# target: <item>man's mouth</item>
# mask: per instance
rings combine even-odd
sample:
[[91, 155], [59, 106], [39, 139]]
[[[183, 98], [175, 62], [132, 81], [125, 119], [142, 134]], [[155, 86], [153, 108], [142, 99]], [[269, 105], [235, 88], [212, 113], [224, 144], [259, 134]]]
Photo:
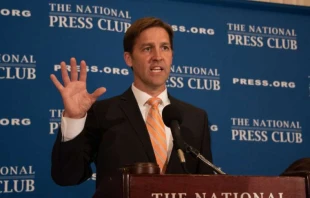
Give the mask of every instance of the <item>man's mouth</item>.
[[154, 67], [152, 67], [151, 70], [153, 72], [160, 72], [164, 69], [162, 67], [158, 66]]

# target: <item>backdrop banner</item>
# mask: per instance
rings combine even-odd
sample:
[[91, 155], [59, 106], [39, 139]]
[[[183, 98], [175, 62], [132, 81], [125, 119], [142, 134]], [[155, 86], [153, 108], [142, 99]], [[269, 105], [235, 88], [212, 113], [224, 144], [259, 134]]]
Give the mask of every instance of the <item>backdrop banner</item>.
[[172, 26], [175, 34], [173, 63], [170, 76], [166, 83], [168, 90], [173, 96], [203, 109], [208, 113], [209, 122], [212, 138], [212, 151], [215, 164], [229, 175], [251, 175], [278, 176], [293, 162], [300, 158], [310, 156], [309, 144], [310, 140], [310, 64], [310, 9], [290, 6], [270, 5], [253, 2], [192, 3], [181, 1], [109, 0], [101, 1], [72, 0], [38, 1], [9, 0], [0, 2], [0, 23], [1, 27], [0, 68], [1, 105], [0, 116], [0, 197], [21, 197], [25, 198], [44, 197], [91, 197], [95, 191], [96, 168], [91, 178], [78, 186], [62, 187], [55, 184], [51, 177], [51, 152], [60, 124], [63, 105], [60, 94], [50, 79], [50, 74], [55, 74], [61, 81], [60, 62], [65, 61], [70, 71], [69, 59], [74, 56], [79, 61], [86, 60], [88, 72], [87, 87], [90, 93], [103, 85], [108, 91], [98, 99], [106, 99], [124, 92], [131, 84], [133, 80], [132, 70], [125, 64], [123, 56], [123, 36], [132, 23], [139, 18], [147, 16], [157, 16]]

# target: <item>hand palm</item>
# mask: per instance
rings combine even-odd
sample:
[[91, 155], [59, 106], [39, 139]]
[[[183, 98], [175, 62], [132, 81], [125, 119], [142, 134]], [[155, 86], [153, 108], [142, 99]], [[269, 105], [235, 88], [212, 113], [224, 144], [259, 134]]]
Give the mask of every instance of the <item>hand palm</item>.
[[61, 63], [61, 68], [62, 76], [64, 83], [65, 87], [58, 81], [55, 75], [51, 75], [51, 79], [57, 88], [60, 92], [63, 100], [65, 111], [65, 116], [72, 118], [80, 118], [84, 116], [91, 106], [96, 100], [100, 96], [107, 90], [103, 87], [97, 89], [93, 94], [89, 94], [86, 88], [86, 64], [83, 60], [81, 63], [81, 69], [80, 80], [77, 80], [78, 76], [76, 66], [76, 62], [73, 57], [70, 62], [71, 68], [71, 81], [70, 79], [64, 62]]
[[77, 81], [78, 82], [71, 82], [62, 92], [62, 96], [65, 108], [66, 106], [67, 108], [67, 112], [69, 112], [73, 115], [68, 115], [69, 117], [80, 114], [80, 112], [85, 112], [90, 108], [94, 101], [89, 93], [87, 92], [86, 87], [86, 83], [81, 82]]

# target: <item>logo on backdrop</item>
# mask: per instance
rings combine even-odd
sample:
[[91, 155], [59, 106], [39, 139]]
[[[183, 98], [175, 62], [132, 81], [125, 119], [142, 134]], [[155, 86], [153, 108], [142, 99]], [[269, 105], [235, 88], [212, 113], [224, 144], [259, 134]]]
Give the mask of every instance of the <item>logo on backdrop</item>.
[[0, 194], [9, 193], [30, 193], [34, 191], [35, 189], [35, 172], [33, 168], [33, 166], [0, 166]]
[[31, 17], [31, 12], [28, 10], [11, 9], [4, 8], [0, 8], [0, 15], [3, 16], [7, 16], [22, 17]]
[[166, 83], [167, 87], [172, 88], [183, 88], [184, 86], [189, 88], [190, 89], [198, 90], [211, 91], [216, 91], [220, 90], [220, 74], [218, 69], [216, 68], [209, 68], [197, 66], [188, 66], [172, 65], [171, 68], [171, 72], [169, 77]]
[[214, 29], [210, 28], [200, 27], [191, 26], [193, 27], [187, 27], [183, 25], [171, 25], [171, 26], [173, 30], [173, 31], [177, 32], [193, 34], [197, 34], [213, 36], [215, 33]]
[[96, 181], [96, 173], [93, 173], [91, 177], [87, 179], [90, 181]]
[[258, 142], [272, 142], [277, 143], [296, 144], [300, 144], [303, 142], [302, 135], [302, 127], [299, 121], [282, 120], [262, 119], [238, 118], [231, 118], [232, 127], [231, 125], [232, 141]]
[[1, 118], [0, 116], [0, 127], [3, 126], [27, 126], [31, 125], [31, 120], [28, 118]]
[[125, 10], [121, 10], [116, 8], [111, 8], [102, 6], [88, 5], [65, 4], [55, 3], [49, 3], [49, 27], [67, 28], [80, 29], [90, 29], [97, 28], [102, 31], [121, 32], [125, 33], [131, 24], [131, 17], [129, 11]]
[[51, 135], [55, 134], [58, 130], [59, 127], [61, 123], [62, 112], [63, 114], [64, 109], [49, 109], [50, 116], [50, 120], [49, 124], [50, 128], [49, 134]]
[[276, 88], [289, 88], [293, 89], [297, 87], [296, 86], [295, 82], [291, 81], [287, 81], [279, 80], [270, 81], [262, 79], [243, 78], [238, 78], [234, 77], [232, 80], [233, 85], [250, 86], [267, 87]]
[[36, 79], [36, 61], [34, 57], [34, 55], [12, 54], [0, 54], [0, 80], [6, 79], [9, 80], [32, 80]]
[[292, 50], [298, 50], [297, 35], [295, 29], [292, 29], [280, 27], [270, 27], [266, 26], [250, 25], [234, 23], [227, 23], [227, 28], [228, 44], [231, 45], [241, 46], [254, 47], [262, 47], [266, 46], [271, 49]]
[[218, 132], [219, 128], [218, 129], [218, 125], [215, 125], [213, 124], [209, 126], [210, 130], [210, 131], [214, 132]]
[[[110, 66], [102, 66], [92, 65], [90, 66], [88, 65], [86, 66], [87, 72], [96, 73], [108, 74], [117, 75], [128, 76], [129, 74], [129, 69], [125, 68], [114, 67]], [[55, 64], [54, 67], [54, 72], [59, 71], [61, 70], [61, 66], [59, 64]], [[69, 72], [71, 71], [71, 67], [70, 65], [66, 65], [66, 67]], [[77, 65], [77, 71], [80, 72], [80, 65]]]

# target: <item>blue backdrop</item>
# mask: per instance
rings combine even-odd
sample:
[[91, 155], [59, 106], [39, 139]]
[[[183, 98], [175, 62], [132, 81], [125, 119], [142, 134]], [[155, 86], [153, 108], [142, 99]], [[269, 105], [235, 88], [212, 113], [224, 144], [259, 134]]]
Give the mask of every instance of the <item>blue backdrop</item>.
[[53, 72], [60, 79], [60, 61], [69, 62], [70, 57], [76, 57], [78, 61], [85, 60], [88, 66], [88, 88], [90, 92], [101, 86], [105, 86], [108, 92], [98, 99], [108, 98], [121, 93], [130, 86], [133, 79], [132, 73], [123, 60], [122, 40], [125, 32], [132, 22], [141, 17], [148, 16], [157, 16], [169, 23], [175, 32], [174, 57], [171, 75], [167, 82], [168, 90], [176, 97], [206, 110], [209, 116], [212, 133], [212, 150], [215, 164], [227, 173], [233, 175], [278, 175], [295, 160], [309, 156], [310, 126], [309, 120], [310, 90], [310, 38], [310, 9], [306, 8], [236, 1], [198, 1], [194, 3], [183, 1], [156, 1], [152, 2], [140, 0], [120, 1], [54, 1], [49, 3], [44, 1], [32, 2], [19, 0], [0, 2], [0, 47], [0, 84], [1, 88], [0, 135], [0, 197], [89, 197], [94, 193], [96, 174], [86, 182], [78, 186], [64, 188], [54, 184], [50, 176], [51, 152], [56, 136], [63, 107], [60, 95], [49, 78]]

